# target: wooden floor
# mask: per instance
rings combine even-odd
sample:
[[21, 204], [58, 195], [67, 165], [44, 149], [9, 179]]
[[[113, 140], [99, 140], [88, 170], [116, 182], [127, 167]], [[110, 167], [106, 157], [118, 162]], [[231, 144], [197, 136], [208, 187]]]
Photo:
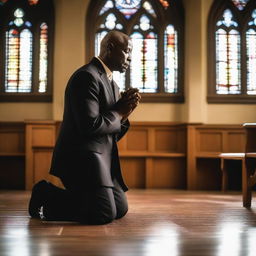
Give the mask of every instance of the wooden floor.
[[256, 256], [256, 201], [250, 211], [242, 207], [240, 193], [199, 192], [164, 190], [132, 190], [127, 193], [130, 209], [126, 217], [107, 225], [99, 226], [86, 226], [65, 222], [42, 222], [38, 220], [30, 219], [27, 213], [27, 204], [30, 193], [25, 191], [0, 191], [0, 256], [55, 256], [62, 255], [73, 256], [77, 255], [102, 256], [177, 256], [185, 255], [202, 256], [214, 255], [219, 256]]

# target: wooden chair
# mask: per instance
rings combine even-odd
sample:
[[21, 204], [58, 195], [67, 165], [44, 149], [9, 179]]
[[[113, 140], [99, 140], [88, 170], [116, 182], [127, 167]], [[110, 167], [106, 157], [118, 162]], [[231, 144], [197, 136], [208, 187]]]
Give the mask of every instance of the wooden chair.
[[222, 180], [222, 190], [225, 191], [227, 190], [228, 177], [227, 172], [227, 160], [241, 161], [242, 167], [242, 187], [243, 203], [243, 207], [249, 208], [251, 207], [252, 191], [253, 186], [256, 184], [256, 123], [245, 123], [243, 126], [246, 132], [246, 144], [244, 153], [222, 153], [219, 155], [221, 160]]

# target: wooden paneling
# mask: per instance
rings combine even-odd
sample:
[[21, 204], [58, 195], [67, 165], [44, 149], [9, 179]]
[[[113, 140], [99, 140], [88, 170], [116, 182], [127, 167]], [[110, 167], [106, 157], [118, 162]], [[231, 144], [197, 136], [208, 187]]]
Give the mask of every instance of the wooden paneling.
[[118, 143], [119, 147], [122, 169], [128, 186], [132, 188], [185, 188], [186, 178], [186, 125], [173, 123], [133, 122], [127, 135]]
[[24, 123], [18, 122], [0, 122], [0, 155], [7, 155], [11, 156], [20, 155], [25, 155], [25, 151], [24, 144], [25, 138], [24, 134], [25, 132], [25, 128]]
[[145, 129], [135, 129], [131, 128], [126, 137], [127, 142], [126, 145], [126, 150], [140, 151], [144, 151], [147, 150], [148, 146], [148, 131]]
[[44, 125], [39, 125], [41, 126], [33, 126], [32, 128], [31, 135], [32, 142], [31, 142], [33, 146], [46, 146], [46, 147], [50, 146], [54, 146], [55, 142], [55, 126], [51, 125], [53, 126], [48, 127]]
[[153, 158], [152, 161], [151, 167], [147, 172], [147, 188], [181, 188], [185, 189], [186, 187], [186, 162], [181, 160], [180, 158]]
[[[185, 164], [186, 134], [185, 125], [173, 123], [146, 123], [139, 122], [132, 124], [130, 129], [126, 136], [118, 143], [120, 153], [122, 170], [127, 184], [130, 188], [145, 188], [149, 187], [170, 188], [184, 188], [184, 183], [180, 182], [186, 180], [184, 169]], [[31, 189], [34, 183], [43, 178], [52, 179], [48, 174], [51, 158], [51, 156], [59, 125], [52, 121], [48, 122], [28, 122], [26, 126], [26, 146], [27, 163], [26, 172], [26, 188]], [[168, 159], [175, 159], [169, 162]], [[160, 167], [160, 172], [158, 169], [158, 164]], [[53, 180], [55, 184], [57, 180]], [[151, 159], [153, 164], [150, 164]], [[182, 166], [181, 170], [178, 169]]]
[[225, 145], [226, 146], [224, 150], [224, 152], [244, 152], [245, 144], [245, 133], [243, 132], [228, 132], [227, 135], [227, 141]]
[[146, 177], [145, 170], [146, 170], [145, 165], [145, 158], [130, 158], [122, 157], [121, 160], [122, 171], [124, 179], [128, 186], [128, 187], [133, 188], [145, 188], [145, 181]]
[[161, 152], [178, 152], [178, 146], [177, 148], [178, 142], [178, 137], [177, 135], [178, 131], [169, 129], [156, 129], [155, 133], [154, 142], [155, 146], [155, 150]]
[[0, 122], [0, 189], [24, 189], [25, 185], [25, 145], [24, 147], [25, 141], [25, 127], [24, 123], [20, 122]]
[[14, 155], [16, 156], [7, 155], [9, 156], [0, 156], [0, 189], [24, 189], [25, 187], [25, 160], [24, 156], [20, 156]]
[[245, 132], [242, 125], [188, 125], [188, 143], [187, 147], [188, 151], [187, 158], [187, 185], [188, 189], [219, 189], [221, 185], [221, 175], [219, 154], [225, 152], [243, 152], [245, 148]]
[[[245, 133], [241, 125], [219, 125], [187, 124], [164, 122], [132, 122], [130, 130], [118, 144], [120, 155], [123, 174], [127, 183], [130, 188], [158, 188], [219, 189], [221, 184], [220, 181], [220, 171], [219, 154], [223, 152], [243, 152], [245, 145]], [[0, 167], [1, 171], [0, 176], [0, 187], [4, 187], [23, 188], [25, 179], [26, 188], [31, 189], [34, 183], [43, 178], [51, 180], [57, 185], [61, 182], [48, 174], [53, 149], [61, 123], [53, 121], [30, 121], [25, 123], [0, 123]], [[26, 150], [24, 149], [25, 139], [26, 138]], [[26, 157], [26, 173], [25, 170], [25, 155]], [[26, 126], [26, 137], [25, 132], [25, 124]], [[13, 184], [9, 183], [13, 180]]]
[[210, 130], [206, 132], [204, 131], [197, 132], [197, 136], [196, 141], [198, 142], [197, 145], [197, 151], [200, 152], [222, 152], [222, 140], [223, 140], [221, 132], [217, 132], [213, 130]]
[[26, 124], [26, 189], [32, 189], [33, 185], [37, 182], [42, 179], [46, 179], [51, 181], [58, 186], [60, 180], [48, 174], [50, 166], [51, 161], [52, 153], [56, 139], [57, 127], [56, 122], [52, 121], [27, 121]]

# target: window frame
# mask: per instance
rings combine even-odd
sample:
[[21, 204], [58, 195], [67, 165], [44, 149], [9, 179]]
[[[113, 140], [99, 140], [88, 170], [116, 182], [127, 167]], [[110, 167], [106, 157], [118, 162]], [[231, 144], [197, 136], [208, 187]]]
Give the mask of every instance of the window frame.
[[[1, 64], [0, 73], [0, 102], [52, 102], [53, 82], [53, 57], [54, 23], [54, 6], [52, 0], [43, 0], [39, 1], [36, 5], [29, 5], [28, 0], [21, 0], [17, 1], [13, 0], [8, 0], [4, 5], [0, 7], [0, 16], [3, 17], [3, 22], [0, 23], [0, 46], [3, 50], [0, 54], [0, 60]], [[9, 27], [8, 22], [12, 19], [14, 10], [18, 8], [24, 9], [25, 14], [25, 18], [29, 20], [32, 24], [31, 31], [33, 36], [32, 51], [32, 92], [27, 93], [13, 92], [5, 92], [5, 67], [6, 63], [5, 52], [6, 48], [5, 41], [5, 33]], [[41, 93], [34, 89], [39, 87], [39, 65], [40, 43], [40, 25], [44, 22], [46, 22], [48, 27], [48, 42], [47, 51], [48, 55], [47, 70], [47, 84], [46, 93]]]
[[[207, 96], [207, 102], [210, 103], [239, 104], [256, 104], [256, 95], [249, 95], [245, 92], [247, 92], [246, 76], [247, 74], [246, 49], [246, 35], [247, 25], [250, 18], [253, 10], [256, 9], [256, 2], [249, 1], [243, 10], [241, 11], [233, 4], [231, 0], [215, 0], [213, 3], [209, 13], [208, 20], [208, 73]], [[240, 50], [241, 68], [240, 74], [241, 78], [241, 94], [217, 94], [216, 91], [216, 39], [215, 35], [216, 29], [216, 22], [221, 18], [223, 13], [226, 9], [230, 9], [232, 13], [234, 18], [238, 22], [238, 27], [237, 29], [240, 34], [241, 44]]]
[[[165, 10], [159, 1], [149, 1], [153, 7], [160, 21], [155, 25], [155, 29], [159, 29], [158, 36], [158, 45], [163, 46], [158, 48], [158, 72], [157, 70], [159, 92], [155, 93], [141, 93], [142, 98], [142, 102], [161, 102], [184, 103], [184, 31], [184, 9], [181, 0], [170, 1], [170, 6]], [[164, 92], [164, 31], [167, 25], [174, 25], [178, 35], [178, 93], [170, 93]], [[105, 12], [95, 24], [95, 18], [105, 3], [105, 1], [101, 1], [91, 0], [88, 7], [85, 21], [86, 23], [86, 31], [85, 35], [86, 43], [86, 62], [89, 62], [95, 54], [94, 50], [95, 46], [95, 36], [98, 31], [100, 25], [105, 18], [110, 12]], [[142, 12], [140, 10], [130, 18], [131, 22], [121, 31], [130, 35], [133, 27], [137, 18], [141, 16]], [[116, 16], [120, 19], [126, 21], [124, 16], [118, 15]], [[168, 13], [167, 19], [162, 18]]]

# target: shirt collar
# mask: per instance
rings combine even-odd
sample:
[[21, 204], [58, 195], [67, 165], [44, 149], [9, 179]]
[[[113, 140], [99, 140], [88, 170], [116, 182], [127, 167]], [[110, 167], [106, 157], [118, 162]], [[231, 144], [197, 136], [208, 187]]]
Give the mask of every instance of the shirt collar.
[[112, 81], [113, 75], [113, 73], [107, 66], [100, 58], [99, 56], [97, 57], [96, 57], [101, 63], [102, 64], [105, 71], [109, 80]]

